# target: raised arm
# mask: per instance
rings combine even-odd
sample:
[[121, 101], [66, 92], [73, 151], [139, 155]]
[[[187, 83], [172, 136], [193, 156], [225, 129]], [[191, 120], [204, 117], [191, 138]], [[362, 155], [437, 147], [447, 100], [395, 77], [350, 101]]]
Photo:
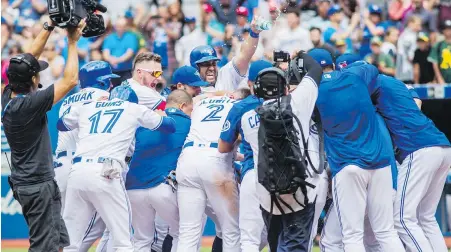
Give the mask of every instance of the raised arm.
[[[50, 36], [52, 31], [51, 30], [47, 30], [43, 28], [35, 39], [32, 43], [28, 50], [28, 53], [32, 54], [37, 60], [41, 55], [48, 40]], [[49, 25], [53, 26], [53, 22], [52, 24], [50, 20]]]
[[72, 28], [68, 29], [68, 55], [66, 64], [63, 76], [60, 80], [55, 83], [54, 88], [54, 99], [53, 104], [57, 103], [71, 90], [78, 84], [79, 77], [78, 76], [79, 64], [77, 48], [77, 42], [82, 35], [82, 31], [86, 25], [83, 19], [76, 28]]
[[234, 58], [234, 62], [233, 62], [235, 66], [239, 72], [239, 74], [243, 76], [247, 73], [249, 66], [251, 60], [257, 48], [259, 40], [259, 35], [261, 31], [257, 29], [257, 17], [254, 16], [254, 17], [251, 24], [251, 31], [250, 36], [248, 36], [247, 40], [242, 43], [239, 54]]

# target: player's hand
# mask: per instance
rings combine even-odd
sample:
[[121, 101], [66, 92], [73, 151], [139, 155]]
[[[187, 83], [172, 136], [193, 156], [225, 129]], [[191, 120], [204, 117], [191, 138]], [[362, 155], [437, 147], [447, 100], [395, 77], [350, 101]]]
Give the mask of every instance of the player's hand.
[[82, 19], [78, 25], [78, 26], [74, 28], [75, 27], [67, 28], [68, 34], [68, 38], [69, 42], [77, 42], [80, 38], [82, 36], [82, 32], [86, 25], [85, 19]]
[[156, 113], [161, 116], [167, 116], [167, 115], [164, 111], [160, 110], [155, 110], [155, 114]]
[[255, 16], [255, 14], [252, 20], [250, 26], [251, 26], [251, 30], [255, 33], [258, 34], [262, 31], [258, 29], [257, 26], [257, 22], [258, 16]]

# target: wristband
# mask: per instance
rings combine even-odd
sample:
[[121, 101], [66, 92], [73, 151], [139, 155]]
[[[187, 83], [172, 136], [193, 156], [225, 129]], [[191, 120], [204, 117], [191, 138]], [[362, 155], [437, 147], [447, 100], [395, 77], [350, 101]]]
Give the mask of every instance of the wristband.
[[259, 33], [252, 32], [254, 31], [251, 29], [249, 35], [253, 38], [259, 38]]

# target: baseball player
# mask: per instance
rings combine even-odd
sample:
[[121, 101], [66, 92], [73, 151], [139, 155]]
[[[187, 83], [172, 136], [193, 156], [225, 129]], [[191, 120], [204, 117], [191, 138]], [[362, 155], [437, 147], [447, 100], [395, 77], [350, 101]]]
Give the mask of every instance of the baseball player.
[[[70, 110], [71, 106], [75, 106], [87, 102], [95, 101], [99, 99], [109, 97], [109, 90], [112, 85], [110, 79], [120, 77], [112, 73], [111, 68], [107, 62], [101, 61], [93, 61], [86, 64], [80, 69], [79, 74], [80, 85], [82, 89], [79, 93], [74, 94], [66, 98], [62, 104], [59, 113], [60, 118], [65, 113]], [[57, 164], [55, 168], [55, 178], [60, 188], [62, 195], [62, 205], [64, 209], [67, 184], [73, 156], [76, 150], [76, 144], [78, 137], [78, 129], [66, 132], [58, 132], [58, 142], [56, 152]], [[98, 218], [94, 218], [89, 222], [91, 228], [87, 231], [80, 246], [80, 251], [88, 251], [92, 245], [102, 234], [105, 228], [105, 224]]]
[[[177, 177], [178, 185], [177, 196], [180, 218], [180, 232], [178, 248], [179, 252], [190, 251], [197, 251], [198, 243], [201, 236], [203, 215], [208, 200], [217, 217], [222, 233], [224, 251], [239, 251], [238, 202], [238, 190], [235, 179], [232, 165], [233, 155], [219, 153], [217, 142], [226, 116], [236, 101], [226, 96], [216, 97], [203, 99], [195, 104], [191, 117], [191, 127], [177, 164]], [[249, 90], [240, 89], [232, 93], [233, 97], [239, 100], [249, 96]]]
[[225, 65], [218, 71], [217, 62], [220, 60], [217, 56], [216, 52], [212, 46], [202, 45], [204, 46], [199, 46], [193, 49], [190, 54], [190, 64], [199, 70], [202, 79], [206, 81], [217, 90], [233, 91], [237, 89], [240, 83], [246, 76], [250, 62], [257, 48], [259, 37], [261, 31], [256, 28], [256, 21], [258, 17], [255, 17], [251, 23], [251, 28], [250, 35], [247, 40], [242, 43], [239, 54], [235, 56], [232, 60]]
[[[102, 97], [108, 97], [111, 84], [110, 79], [120, 77], [117, 75], [113, 74], [111, 68], [107, 62], [101, 61], [92, 61], [81, 67], [79, 73], [79, 82], [81, 89], [81, 91], [64, 99], [60, 108], [59, 113], [60, 118], [73, 105], [97, 100]], [[61, 192], [62, 202], [62, 212], [64, 212], [65, 196], [67, 185], [67, 180], [69, 175], [73, 153], [75, 152], [77, 139], [78, 130], [67, 132], [58, 132], [58, 141], [55, 153], [56, 153], [57, 164], [55, 168], [55, 179], [57, 182]]]
[[405, 251], [400, 240], [393, 227], [393, 210], [392, 199], [386, 195], [392, 195], [391, 180], [390, 161], [393, 155], [390, 146], [386, 146], [378, 119], [366, 86], [378, 77], [378, 69], [369, 64], [364, 64], [347, 68], [341, 71], [335, 71], [332, 57], [328, 51], [321, 49], [313, 49], [309, 53], [323, 68], [324, 72], [317, 102], [325, 134], [325, 147], [328, 154], [328, 161], [332, 172], [333, 196], [343, 236], [344, 251], [364, 251], [363, 236], [363, 231], [365, 213], [367, 210], [371, 226], [382, 250], [387, 251]]
[[[225, 121], [227, 125], [224, 126], [224, 129], [221, 133], [218, 148], [219, 152], [224, 153], [232, 152], [238, 136], [241, 131], [242, 146], [244, 158], [240, 172], [240, 200], [239, 221], [241, 245], [241, 251], [255, 252], [260, 251], [266, 244], [266, 234], [265, 225], [262, 216], [258, 214], [260, 205], [256, 189], [256, 174], [254, 168], [254, 164], [252, 148], [243, 135], [242, 126], [247, 118], [243, 117], [243, 114], [254, 109], [262, 104], [262, 101], [254, 95], [251, 95], [241, 101], [234, 104]], [[261, 60], [252, 63], [249, 70], [248, 85], [252, 88], [258, 73], [262, 70], [272, 67], [272, 64], [266, 61]]]
[[[89, 220], [98, 213], [112, 234], [112, 246], [115, 251], [133, 251], [131, 231], [131, 214], [129, 202], [122, 177], [122, 173], [127, 169], [125, 159], [129, 147], [133, 139], [137, 127], [144, 127], [155, 130], [171, 133], [175, 131], [175, 124], [172, 118], [163, 117], [141, 105], [136, 104], [110, 97], [110, 101], [101, 101], [86, 103], [79, 106], [73, 106], [60, 119], [57, 124], [57, 128], [61, 131], [66, 131], [79, 128], [77, 148], [72, 161], [73, 165], [68, 181], [66, 196], [66, 206], [64, 217], [66, 221], [71, 242], [70, 246], [66, 247], [64, 251], [78, 251], [85, 233], [89, 228]], [[165, 113], [159, 112], [162, 116]]]
[[[325, 219], [323, 231], [321, 235], [320, 244], [322, 251], [332, 251], [343, 252], [342, 237], [335, 206], [331, 205]], [[379, 251], [379, 245], [372, 231], [367, 215], [365, 219], [364, 235], [364, 239], [363, 239], [366, 251]], [[340, 70], [355, 62], [360, 60], [360, 56], [353, 54], [344, 54], [336, 59], [338, 69]], [[391, 136], [381, 115], [377, 115], [377, 119], [381, 125], [381, 129], [387, 146], [392, 146]], [[394, 201], [396, 197], [397, 181], [397, 173], [398, 173], [396, 161], [393, 156], [391, 163], [392, 177], [392, 184], [394, 192]], [[421, 101], [418, 95], [412, 87], [407, 85], [406, 84], [413, 99], [419, 108], [421, 109]]]
[[[165, 99], [156, 89], [157, 83], [161, 82], [161, 77], [163, 73], [161, 65], [161, 56], [150, 52], [145, 52], [137, 55], [133, 61], [132, 78], [125, 81], [119, 86], [113, 89], [112, 92], [115, 97], [121, 96], [124, 100], [146, 106], [148, 108], [153, 110], [157, 109], [164, 110], [165, 106]], [[107, 242], [111, 239], [109, 231], [106, 229], [96, 250], [98, 252], [111, 251], [111, 243]], [[103, 225], [99, 221], [95, 221], [92, 228], [94, 231], [90, 232], [97, 234], [97, 229], [101, 229]], [[127, 161], [129, 161], [134, 151], [134, 139], [127, 153]], [[164, 232], [165, 229], [163, 223], [157, 226], [163, 227], [161, 231]], [[91, 237], [95, 240], [100, 237]], [[162, 241], [155, 244], [161, 244], [164, 242]], [[87, 240], [92, 236], [88, 235]]]
[[395, 156], [399, 163], [397, 185], [398, 189], [395, 204], [395, 226], [408, 251], [446, 251], [447, 247], [438, 224], [435, 218], [435, 214], [451, 164], [451, 145], [445, 135], [435, 127], [434, 123], [423, 114], [417, 107], [404, 83], [394, 78], [384, 75], [379, 75], [376, 81], [367, 86], [377, 109], [385, 120], [393, 141], [397, 149]]
[[[177, 251], [179, 224], [179, 216], [176, 196], [175, 191], [176, 187], [175, 182], [168, 178], [171, 171], [175, 170], [178, 158], [182, 149], [183, 144], [191, 126], [190, 117], [192, 109], [192, 100], [191, 95], [182, 90], [174, 90], [168, 97], [166, 107], [166, 112], [168, 116], [174, 119], [177, 128], [175, 133], [168, 136], [166, 134], [141, 128], [137, 130], [136, 139], [135, 150], [125, 184], [132, 208], [133, 219], [132, 224], [134, 230], [135, 250], [139, 252], [144, 251], [148, 252], [151, 248], [154, 237], [155, 226], [154, 221], [156, 213], [169, 225], [169, 234], [173, 239], [172, 251]], [[187, 75], [179, 77], [188, 79], [187, 83], [196, 86], [205, 86], [209, 84], [201, 80], [199, 76], [195, 79], [197, 70], [191, 68], [195, 71]]]
[[208, 86], [208, 82], [205, 86], [206, 82], [201, 80], [200, 74], [196, 68], [189, 66], [182, 66], [174, 71], [172, 79], [173, 84], [175, 89], [184, 90], [192, 97], [198, 96], [201, 92], [201, 87]]
[[164, 110], [165, 106], [165, 99], [156, 89], [157, 83], [161, 82], [161, 77], [163, 74], [161, 63], [162, 59], [160, 55], [149, 52], [145, 52], [137, 55], [134, 60], [132, 71], [132, 77], [121, 84], [123, 86], [130, 87], [129, 101], [143, 105], [153, 110], [157, 109]]

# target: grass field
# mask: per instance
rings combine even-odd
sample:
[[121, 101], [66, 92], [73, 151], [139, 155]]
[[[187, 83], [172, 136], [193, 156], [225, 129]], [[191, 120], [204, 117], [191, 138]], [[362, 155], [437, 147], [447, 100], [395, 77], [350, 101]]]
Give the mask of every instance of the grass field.
[[[25, 248], [2, 248], [1, 251], [4, 252], [27, 252], [27, 249]], [[205, 247], [201, 249], [201, 252], [207, 252], [211, 251], [211, 248], [207, 248]], [[320, 252], [320, 249], [317, 247], [313, 247], [315, 248], [311, 251], [314, 252]], [[88, 251], [90, 252], [95, 252], [95, 248], [93, 248]], [[268, 249], [263, 250], [266, 252], [267, 250]]]

